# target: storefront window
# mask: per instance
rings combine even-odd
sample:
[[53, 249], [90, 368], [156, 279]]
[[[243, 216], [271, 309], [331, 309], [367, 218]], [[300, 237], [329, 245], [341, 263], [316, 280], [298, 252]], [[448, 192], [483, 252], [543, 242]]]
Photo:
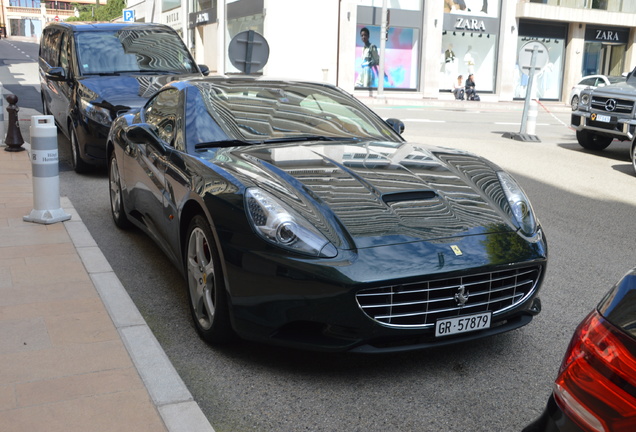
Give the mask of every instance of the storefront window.
[[[387, 8], [392, 9], [406, 10], [417, 11], [421, 10], [421, 0], [387, 0]], [[372, 7], [382, 8], [383, 4], [383, 0], [359, 0], [357, 4]]]
[[384, 51], [384, 68], [383, 85], [384, 89], [417, 90], [419, 79], [419, 63], [422, 16], [422, 0], [387, 0], [387, 14], [388, 30], [385, 36], [381, 34], [382, 22], [382, 1], [374, 0], [361, 0], [357, 10], [356, 42], [355, 53], [355, 67], [353, 71], [355, 79], [355, 89], [374, 89], [378, 87], [379, 65], [381, 54], [381, 38], [386, 36]]
[[[263, 11], [264, 5], [263, 0], [232, 0], [227, 2], [226, 17], [227, 21], [226, 28], [226, 37], [229, 44], [233, 37], [242, 32], [251, 30], [263, 36], [264, 26], [264, 16]], [[232, 65], [227, 50], [225, 54], [226, 58], [226, 73], [240, 73], [241, 71]]]
[[161, 4], [162, 6], [162, 12], [165, 12], [176, 8], [181, 6], [181, 0], [162, 0]]
[[[417, 42], [419, 38], [419, 30], [411, 28], [396, 28], [390, 27], [385, 47], [384, 72], [384, 88], [391, 89], [417, 89]], [[357, 28], [358, 39], [356, 44], [355, 83], [356, 88], [377, 88], [378, 82], [381, 28], [377, 26], [366, 26], [359, 24]]]
[[[548, 49], [548, 61], [543, 69], [535, 72], [536, 96], [540, 99], [560, 100], [562, 89], [563, 68], [565, 55], [565, 44], [567, 33], [566, 25], [560, 24], [552, 25], [538, 22], [520, 21], [519, 32], [517, 47], [518, 54], [526, 44], [532, 41], [539, 41]], [[514, 97], [522, 99], [526, 98], [526, 91], [528, 86], [529, 76], [528, 72], [521, 69], [518, 63], [518, 55], [517, 55], [514, 79], [515, 85]]]
[[499, 25], [499, 0], [466, 0], [462, 1], [446, 1], [442, 38], [442, 49], [440, 55], [440, 90], [451, 90], [459, 75], [462, 75], [464, 82], [472, 73], [478, 92], [493, 92], [495, 88], [497, 49], [497, 37]]
[[40, 35], [42, 31], [42, 22], [38, 19], [28, 19], [9, 19], [9, 22], [11, 30], [11, 34], [15, 36], [19, 36], [36, 37], [36, 35]]

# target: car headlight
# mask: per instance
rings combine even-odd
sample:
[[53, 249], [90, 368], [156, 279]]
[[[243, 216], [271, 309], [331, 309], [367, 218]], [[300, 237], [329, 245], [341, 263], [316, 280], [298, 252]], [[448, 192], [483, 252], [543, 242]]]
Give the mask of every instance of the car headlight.
[[513, 221], [523, 234], [527, 236], [533, 236], [537, 230], [537, 224], [533, 209], [528, 198], [516, 181], [506, 172], [500, 171], [496, 173], [508, 201], [513, 218]]
[[579, 105], [588, 106], [590, 102], [590, 94], [586, 93], [582, 93], [584, 94], [581, 94]]
[[90, 119], [96, 122], [106, 126], [110, 126], [112, 121], [110, 111], [104, 108], [95, 105], [84, 99], [80, 99], [80, 106], [83, 114]]
[[337, 256], [337, 249], [313, 225], [282, 202], [260, 188], [248, 188], [245, 197], [247, 213], [256, 233], [267, 241], [279, 247], [300, 253], [318, 257], [330, 258]]

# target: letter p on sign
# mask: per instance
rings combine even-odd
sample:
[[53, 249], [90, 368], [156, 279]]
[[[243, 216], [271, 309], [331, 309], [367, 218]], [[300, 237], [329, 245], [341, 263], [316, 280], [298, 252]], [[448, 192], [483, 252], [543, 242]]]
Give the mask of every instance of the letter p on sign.
[[134, 9], [124, 9], [123, 12], [123, 21], [126, 22], [134, 22], [135, 20], [135, 13]]

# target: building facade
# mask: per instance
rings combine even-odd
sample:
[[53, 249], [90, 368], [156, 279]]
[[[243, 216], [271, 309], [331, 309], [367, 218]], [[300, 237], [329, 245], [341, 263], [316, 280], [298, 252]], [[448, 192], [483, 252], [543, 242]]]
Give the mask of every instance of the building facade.
[[90, 7], [100, 4], [105, 4], [107, 0], [80, 0], [68, 1], [46, 0], [0, 0], [0, 36], [4, 37], [9, 36], [17, 36], [32, 37], [37, 39], [41, 36], [43, 27], [50, 21], [63, 21], [72, 16], [74, 16], [78, 13], [76, 7], [83, 5]]
[[[309, 0], [128, 0], [128, 8], [135, 10], [135, 21], [167, 23], [179, 32], [199, 63], [207, 65], [214, 74], [240, 73], [228, 48], [233, 37], [250, 29], [263, 36], [269, 50], [268, 62], [258, 73], [275, 78], [303, 79], [329, 82], [355, 94], [374, 94], [381, 81], [385, 97], [448, 98], [457, 76], [473, 74], [482, 100], [511, 100], [524, 98], [528, 84], [528, 69], [521, 67], [529, 47], [538, 43], [541, 47], [540, 68], [535, 71], [537, 97], [541, 99], [567, 101], [571, 87], [584, 75], [595, 74], [621, 75], [635, 67], [634, 48], [636, 33], [636, 1], [627, 0], [322, 0], [318, 2]], [[35, 0], [0, 0], [6, 2], [39, 2]], [[382, 21], [384, 4], [387, 12], [385, 26]], [[364, 42], [360, 33], [368, 33], [368, 44]], [[5, 11], [18, 14], [15, 10], [4, 7]]]

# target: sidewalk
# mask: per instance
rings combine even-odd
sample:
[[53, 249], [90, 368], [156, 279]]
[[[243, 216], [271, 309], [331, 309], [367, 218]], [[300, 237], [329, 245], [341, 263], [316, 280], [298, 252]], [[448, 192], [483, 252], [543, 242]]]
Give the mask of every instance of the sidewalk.
[[62, 209], [72, 216], [69, 221], [47, 225], [22, 221], [33, 209], [32, 169], [29, 157], [29, 143], [22, 152], [8, 152], [0, 145], [0, 430], [4, 432], [44, 431], [53, 432], [102, 432], [141, 431], [196, 432], [213, 430], [143, 319], [68, 199], [61, 198]]

